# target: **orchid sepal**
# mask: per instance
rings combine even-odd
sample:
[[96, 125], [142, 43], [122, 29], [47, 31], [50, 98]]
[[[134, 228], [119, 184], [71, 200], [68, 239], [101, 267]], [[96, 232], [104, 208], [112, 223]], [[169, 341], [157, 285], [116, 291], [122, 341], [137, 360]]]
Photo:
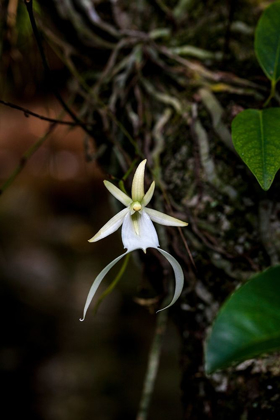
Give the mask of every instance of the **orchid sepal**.
[[153, 209], [147, 208], [145, 208], [146, 213], [150, 216], [151, 220], [155, 222], [165, 226], [184, 227], [188, 225], [189, 224], [171, 216], [167, 215], [166, 214]]

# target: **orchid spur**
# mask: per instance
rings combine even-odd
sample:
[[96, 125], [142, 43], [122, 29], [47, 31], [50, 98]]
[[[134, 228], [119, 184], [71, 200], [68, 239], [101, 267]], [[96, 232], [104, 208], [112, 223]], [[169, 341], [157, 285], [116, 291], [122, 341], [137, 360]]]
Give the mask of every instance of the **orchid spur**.
[[127, 195], [109, 181], [104, 181], [105, 186], [113, 196], [121, 202], [126, 207], [118, 213], [105, 224], [89, 242], [95, 242], [104, 238], [113, 233], [122, 225], [122, 239], [124, 247], [127, 251], [115, 259], [104, 268], [95, 279], [88, 294], [84, 309], [82, 321], [84, 320], [89, 306], [102, 280], [112, 267], [122, 258], [130, 252], [137, 249], [141, 249], [146, 253], [146, 248], [155, 248], [165, 257], [172, 266], [175, 276], [175, 287], [173, 299], [170, 304], [161, 310], [166, 309], [174, 304], [179, 297], [182, 291], [184, 282], [184, 276], [181, 266], [175, 258], [167, 252], [159, 248], [158, 236], [152, 221], [167, 226], [185, 227], [188, 223], [147, 207], [152, 198], [155, 187], [154, 180], [146, 193], [144, 191], [144, 176], [146, 160], [143, 160], [138, 166], [133, 177], [131, 197]]

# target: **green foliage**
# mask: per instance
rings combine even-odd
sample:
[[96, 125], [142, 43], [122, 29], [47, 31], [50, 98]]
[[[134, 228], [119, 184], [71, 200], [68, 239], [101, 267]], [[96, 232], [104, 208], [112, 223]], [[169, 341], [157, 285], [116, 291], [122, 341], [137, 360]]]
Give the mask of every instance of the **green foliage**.
[[280, 126], [280, 108], [270, 108], [263, 110], [257, 110], [249, 109], [242, 112], [235, 117], [232, 124], [232, 138], [234, 146], [237, 152], [255, 176], [263, 189], [268, 190], [272, 183], [276, 173], [280, 167], [280, 144], [279, 140]]
[[207, 341], [205, 353], [206, 365], [206, 371], [210, 373], [220, 369], [225, 368], [236, 362], [240, 362], [268, 352], [272, 352], [280, 349], [280, 266], [275, 266], [253, 277], [245, 284], [235, 291], [222, 307], [215, 321], [210, 335]]
[[[276, 173], [280, 167], [280, 148], [279, 144], [280, 116], [280, 108], [272, 108], [261, 111], [250, 109], [241, 113], [233, 120], [232, 127], [232, 137], [233, 143], [237, 152], [255, 176], [263, 189], [268, 190], [272, 183]], [[269, 6], [262, 15], [258, 23], [255, 36], [255, 52], [262, 68], [266, 75], [271, 81], [271, 92], [263, 107], [267, 106], [275, 94], [275, 86], [280, 77], [280, 2], [276, 2]]]
[[268, 78], [274, 83], [278, 81], [280, 77], [280, 6], [280, 2], [275, 2], [266, 9], [262, 15], [258, 23], [255, 36], [255, 51], [260, 65]]

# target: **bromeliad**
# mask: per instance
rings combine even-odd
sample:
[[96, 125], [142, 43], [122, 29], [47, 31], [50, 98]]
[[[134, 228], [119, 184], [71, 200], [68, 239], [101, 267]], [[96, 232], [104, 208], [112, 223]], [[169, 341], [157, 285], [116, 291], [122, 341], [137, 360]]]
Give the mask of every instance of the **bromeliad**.
[[152, 198], [155, 187], [154, 180], [146, 193], [144, 191], [144, 175], [146, 160], [143, 160], [138, 166], [135, 172], [132, 184], [131, 198], [127, 195], [109, 181], [104, 181], [105, 186], [113, 196], [121, 202], [126, 207], [118, 213], [105, 224], [89, 242], [95, 242], [104, 238], [116, 231], [122, 224], [122, 239], [124, 247], [127, 251], [115, 259], [104, 268], [96, 278], [93, 283], [89, 292], [84, 309], [82, 321], [84, 320], [89, 306], [101, 282], [105, 276], [114, 265], [129, 252], [137, 249], [141, 249], [146, 253], [146, 248], [155, 248], [165, 257], [172, 266], [175, 276], [175, 287], [173, 299], [170, 304], [161, 310], [166, 309], [175, 303], [181, 293], [183, 288], [184, 278], [182, 268], [176, 259], [167, 252], [159, 248], [158, 236], [152, 221], [167, 226], [185, 227], [189, 224], [153, 209], [147, 207]]

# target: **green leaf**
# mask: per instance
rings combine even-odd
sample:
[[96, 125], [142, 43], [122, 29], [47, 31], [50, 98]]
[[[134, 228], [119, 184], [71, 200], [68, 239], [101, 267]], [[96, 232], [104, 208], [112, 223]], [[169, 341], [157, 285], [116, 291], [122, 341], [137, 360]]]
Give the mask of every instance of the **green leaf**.
[[213, 372], [219, 369], [225, 368], [234, 363], [243, 361], [260, 355], [264, 353], [276, 351], [280, 349], [280, 266], [274, 266], [250, 279], [248, 282], [235, 291], [221, 308], [213, 325], [211, 333], [207, 341], [205, 352], [206, 368], [207, 373]]
[[279, 80], [280, 76], [280, 3], [279, 1], [270, 5], [263, 13], [257, 25], [255, 37], [255, 51], [260, 65], [268, 78], [275, 83]]
[[259, 184], [264, 190], [268, 190], [272, 183], [276, 173], [280, 167], [280, 108], [267, 108], [269, 109], [259, 110], [248, 109], [238, 114], [232, 122], [232, 138], [234, 146], [238, 154], [258, 180]]

